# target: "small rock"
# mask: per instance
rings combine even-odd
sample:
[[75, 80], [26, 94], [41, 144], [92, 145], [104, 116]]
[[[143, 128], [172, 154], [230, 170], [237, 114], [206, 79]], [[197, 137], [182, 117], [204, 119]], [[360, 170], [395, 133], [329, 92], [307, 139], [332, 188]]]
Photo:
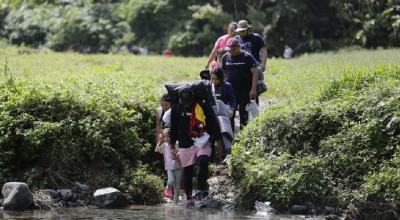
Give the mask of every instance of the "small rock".
[[212, 199], [210, 199], [206, 201], [206, 206], [209, 208], [215, 209], [219, 209], [221, 205], [221, 204], [218, 200]]
[[42, 191], [50, 196], [53, 200], [58, 198], [61, 197], [61, 193], [51, 189], [46, 189], [42, 190]]
[[234, 211], [234, 205], [232, 204], [225, 204], [224, 206], [223, 204], [222, 210], [226, 212], [230, 212]]
[[19, 185], [12, 189], [12, 190], [7, 196], [3, 203], [4, 209], [7, 210], [14, 210], [16, 211], [25, 210], [33, 207], [34, 201], [33, 195], [29, 188], [28, 188], [26, 184], [19, 184]]
[[265, 216], [273, 214], [275, 214], [278, 212], [273, 208], [271, 206], [271, 202], [260, 202], [256, 201], [255, 204], [255, 208], [257, 212], [256, 214], [259, 215]]
[[118, 190], [112, 187], [108, 187], [108, 188], [99, 189], [95, 191], [94, 196], [95, 199], [98, 204], [101, 208], [121, 208], [125, 207], [129, 204], [129, 200]]
[[332, 207], [328, 206], [325, 206], [324, 209], [324, 214], [329, 215], [334, 214], [336, 211], [336, 209]]
[[66, 202], [72, 201], [73, 199], [73, 194], [74, 194], [71, 189], [61, 189], [57, 191], [61, 194], [61, 196], [62, 200]]
[[308, 213], [308, 210], [306, 206], [300, 205], [293, 205], [289, 208], [289, 212], [292, 214], [303, 214], [303, 215]]
[[207, 204], [203, 201], [195, 201], [194, 206], [196, 209], [206, 208], [207, 206]]

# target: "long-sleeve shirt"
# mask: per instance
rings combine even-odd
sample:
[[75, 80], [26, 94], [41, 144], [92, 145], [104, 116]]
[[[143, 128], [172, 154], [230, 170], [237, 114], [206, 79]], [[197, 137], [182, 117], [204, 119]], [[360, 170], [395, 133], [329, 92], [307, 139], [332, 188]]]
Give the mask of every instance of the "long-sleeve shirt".
[[232, 86], [229, 82], [225, 82], [224, 80], [223, 85], [223, 92], [221, 95], [221, 84], [217, 85], [214, 85], [215, 90], [215, 94], [217, 97], [219, 99], [224, 102], [224, 103], [229, 105], [231, 109], [236, 109], [237, 104], [235, 95], [234, 90]]

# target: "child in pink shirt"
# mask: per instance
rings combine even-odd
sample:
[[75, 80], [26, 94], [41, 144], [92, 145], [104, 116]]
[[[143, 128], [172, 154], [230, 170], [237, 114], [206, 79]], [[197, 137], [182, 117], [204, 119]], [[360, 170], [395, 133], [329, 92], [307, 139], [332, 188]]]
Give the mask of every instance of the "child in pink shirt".
[[180, 180], [181, 178], [181, 164], [177, 149], [172, 148], [170, 142], [170, 128], [164, 129], [155, 149], [155, 151], [164, 155], [165, 170], [167, 170], [168, 179], [167, 183], [167, 187], [165, 191], [166, 196], [173, 200], [176, 205], [179, 201]]

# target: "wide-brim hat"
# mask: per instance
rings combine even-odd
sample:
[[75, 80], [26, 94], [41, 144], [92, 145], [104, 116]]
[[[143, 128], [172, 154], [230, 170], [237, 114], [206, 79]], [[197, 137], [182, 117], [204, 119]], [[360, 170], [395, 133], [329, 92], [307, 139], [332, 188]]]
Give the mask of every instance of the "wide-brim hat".
[[250, 26], [246, 20], [242, 20], [240, 21], [239, 21], [236, 29], [234, 30], [237, 32], [243, 31], [244, 30], [248, 30], [246, 29], [251, 28], [251, 24]]

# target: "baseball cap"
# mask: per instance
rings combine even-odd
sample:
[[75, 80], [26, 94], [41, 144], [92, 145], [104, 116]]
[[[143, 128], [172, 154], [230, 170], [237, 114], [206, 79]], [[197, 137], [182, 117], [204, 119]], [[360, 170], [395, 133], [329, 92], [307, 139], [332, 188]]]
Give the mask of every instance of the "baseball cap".
[[226, 51], [229, 51], [233, 48], [241, 44], [239, 42], [237, 39], [233, 38], [232, 38], [230, 39], [229, 39], [225, 48]]

